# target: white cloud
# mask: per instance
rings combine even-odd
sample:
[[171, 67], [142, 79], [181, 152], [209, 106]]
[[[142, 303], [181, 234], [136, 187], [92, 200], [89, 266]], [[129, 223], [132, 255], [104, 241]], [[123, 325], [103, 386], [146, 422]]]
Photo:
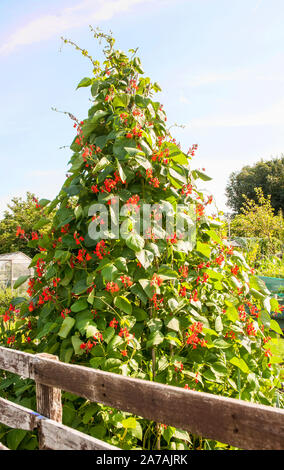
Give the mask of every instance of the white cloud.
[[156, 2], [159, 0], [84, 0], [71, 7], [68, 7], [60, 10], [55, 14], [46, 14], [34, 19], [14, 32], [0, 48], [0, 55], [7, 55], [11, 53], [20, 46], [26, 46], [43, 40], [47, 40], [57, 35], [59, 36], [67, 30], [84, 26], [93, 22], [97, 23], [101, 21], [109, 20], [118, 13], [126, 12], [139, 4], [144, 3]]
[[195, 87], [214, 84], [221, 82], [239, 82], [244, 81], [254, 83], [257, 81], [270, 82], [284, 82], [283, 68], [281, 62], [277, 68], [273, 67], [274, 69], [272, 74], [268, 67], [267, 73], [262, 70], [257, 70], [254, 68], [249, 69], [247, 68], [230, 70], [226, 70], [218, 72], [212, 71], [205, 72], [197, 75], [187, 76], [183, 78], [183, 86]]
[[275, 126], [279, 125], [284, 126], [284, 100], [282, 100], [261, 111], [239, 115], [229, 114], [228, 115], [208, 117], [203, 119], [194, 119], [186, 125], [192, 128], [217, 127], [231, 127], [246, 126], [244, 127], [253, 126]]

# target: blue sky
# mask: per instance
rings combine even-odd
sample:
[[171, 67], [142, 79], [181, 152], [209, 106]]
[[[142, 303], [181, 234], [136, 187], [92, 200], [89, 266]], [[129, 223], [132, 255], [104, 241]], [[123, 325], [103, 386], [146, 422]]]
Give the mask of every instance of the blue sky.
[[51, 198], [56, 196], [64, 180], [71, 151], [61, 147], [70, 145], [74, 135], [72, 123], [67, 116], [51, 111], [52, 107], [73, 113], [80, 119], [84, 119], [90, 106], [88, 89], [75, 90], [80, 79], [91, 74], [90, 63], [70, 46], [62, 45], [61, 36], [71, 39], [82, 47], [87, 49], [93, 57], [101, 58], [100, 49], [90, 34], [88, 25], [98, 26], [106, 32], [111, 30], [116, 38], [117, 46], [123, 50], [139, 47], [139, 53], [146, 75], [159, 82], [163, 90], [157, 97], [163, 104], [168, 116], [169, 125], [176, 123], [187, 127], [172, 129], [173, 134], [186, 152], [192, 144], [198, 143], [199, 149], [192, 163], [195, 168], [204, 168], [213, 179], [205, 186], [214, 195], [218, 208], [226, 211], [225, 187], [231, 172], [260, 160], [279, 156], [284, 150], [284, 0], [25, 0], [1, 0], [0, 7], [0, 140], [1, 179], [0, 192], [0, 214], [13, 196], [24, 196], [26, 191], [32, 191], [40, 197]]

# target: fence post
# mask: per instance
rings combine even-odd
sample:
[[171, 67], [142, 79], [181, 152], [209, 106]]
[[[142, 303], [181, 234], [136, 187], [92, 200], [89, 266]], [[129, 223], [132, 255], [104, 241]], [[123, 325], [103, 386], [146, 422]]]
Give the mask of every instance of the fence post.
[[[57, 388], [52, 387], [36, 382], [36, 392], [37, 412], [41, 415], [45, 417], [53, 420], [59, 423], [62, 423], [62, 411], [61, 390]], [[41, 432], [41, 425], [38, 429], [39, 445], [39, 449], [42, 450], [47, 449], [44, 445], [44, 439]], [[45, 353], [36, 354], [37, 358], [42, 358], [55, 360], [59, 360], [57, 356]]]

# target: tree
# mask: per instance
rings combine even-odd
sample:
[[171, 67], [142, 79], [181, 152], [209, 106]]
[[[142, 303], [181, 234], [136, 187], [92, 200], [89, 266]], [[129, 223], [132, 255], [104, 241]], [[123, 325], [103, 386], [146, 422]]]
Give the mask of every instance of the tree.
[[251, 200], [257, 201], [256, 192], [255, 194], [254, 188], [259, 187], [261, 188], [265, 197], [271, 196], [271, 204], [274, 209], [276, 214], [281, 210], [284, 211], [284, 157], [282, 154], [281, 157], [266, 161], [262, 160], [251, 166], [245, 166], [238, 172], [233, 172], [230, 176], [226, 189], [227, 200], [229, 207], [231, 207], [235, 213], [240, 213], [242, 207], [245, 202], [244, 196]]
[[[221, 222], [206, 214], [206, 206], [212, 201], [197, 190], [196, 179], [208, 180], [206, 174], [190, 168], [191, 152], [184, 153], [171, 136], [166, 126], [166, 115], [161, 104], [152, 98], [161, 88], [144, 75], [135, 50], [130, 50], [130, 57], [114, 48], [114, 38], [94, 31], [95, 38], [106, 40], [105, 59], [102, 67], [84, 50], [79, 50], [92, 61], [94, 76], [81, 79], [78, 87], [90, 87], [93, 102], [86, 118], [79, 122], [72, 114], [77, 133], [71, 146], [72, 153], [69, 174], [58, 196], [45, 208], [46, 213], [56, 210], [50, 231], [39, 241], [44, 250], [33, 258], [35, 274], [29, 283], [29, 300], [15, 299], [13, 305], [20, 311], [19, 316], [29, 321], [28, 332], [21, 323], [21, 331], [9, 331], [9, 346], [58, 354], [62, 361], [79, 363], [103, 370], [172, 385], [269, 404], [277, 403], [280, 371], [274, 351], [281, 331], [278, 324], [269, 317], [270, 302], [265, 287], [252, 275], [242, 255], [234, 250], [220, 232]], [[187, 449], [204, 445], [214, 449], [216, 443], [191, 439], [188, 433], [136, 418], [127, 426], [128, 414], [98, 404], [94, 405], [68, 395], [66, 399], [66, 422], [122, 448], [154, 448]], [[160, 215], [174, 216], [174, 225], [169, 235]], [[151, 224], [142, 237], [137, 221], [138, 214]], [[187, 233], [178, 222], [186, 220], [191, 228], [195, 215], [196, 231]], [[32, 239], [28, 244], [34, 248], [39, 242]], [[116, 210], [119, 204], [123, 206], [120, 212]]]
[[259, 238], [263, 254], [274, 254], [282, 248], [284, 241], [284, 223], [281, 210], [277, 216], [271, 204], [271, 198], [269, 195], [266, 199], [261, 188], [254, 188], [257, 203], [254, 199], [248, 199], [245, 195], [244, 198], [245, 202], [241, 208], [241, 214], [238, 214], [233, 220], [231, 224], [231, 234], [237, 236], [242, 237]]
[[[20, 251], [24, 252], [27, 256], [34, 256], [39, 250], [38, 246], [32, 247], [27, 246], [27, 240], [40, 236], [37, 227], [37, 223], [42, 212], [42, 206], [51, 201], [44, 200], [38, 201], [34, 194], [27, 192], [25, 201], [20, 197], [14, 197], [7, 206], [9, 210], [5, 210], [3, 218], [0, 221], [0, 254], [5, 253]], [[50, 225], [51, 216], [46, 222], [44, 230], [41, 230], [41, 234], [47, 231]]]

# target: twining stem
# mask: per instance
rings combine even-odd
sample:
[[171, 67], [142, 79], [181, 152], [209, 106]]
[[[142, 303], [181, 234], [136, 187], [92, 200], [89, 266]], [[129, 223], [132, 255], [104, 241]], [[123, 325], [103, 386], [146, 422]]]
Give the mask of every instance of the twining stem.
[[[155, 347], [152, 347], [151, 349], [152, 363], [152, 373], [153, 381], [155, 381], [156, 373], [156, 352]], [[156, 449], [159, 450], [160, 450], [160, 424], [158, 423], [157, 422], [155, 426], [157, 434]], [[152, 305], [150, 308], [150, 317], [152, 318], [153, 316]]]

